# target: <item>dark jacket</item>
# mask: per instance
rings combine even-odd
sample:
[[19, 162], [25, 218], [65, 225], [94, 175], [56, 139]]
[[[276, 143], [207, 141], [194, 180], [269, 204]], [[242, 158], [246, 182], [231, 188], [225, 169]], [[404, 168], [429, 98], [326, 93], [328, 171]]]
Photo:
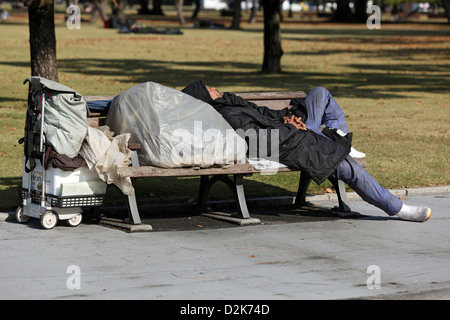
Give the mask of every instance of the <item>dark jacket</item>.
[[278, 130], [279, 138], [278, 142], [279, 148], [279, 162], [291, 167], [307, 172], [317, 184], [321, 184], [332, 174], [343, 159], [348, 155], [350, 148], [341, 145], [310, 130], [299, 130], [294, 126], [283, 122], [283, 117], [294, 114], [305, 119], [307, 115], [302, 107], [301, 100], [296, 100], [297, 104], [290, 109], [274, 110], [247, 101], [231, 93], [224, 93], [223, 97], [212, 100], [203, 82], [197, 81], [183, 89], [182, 91], [213, 106], [235, 130], [240, 129], [244, 131], [252, 129], [259, 133], [258, 137], [268, 143], [266, 150], [271, 151], [270, 143], [273, 130]]

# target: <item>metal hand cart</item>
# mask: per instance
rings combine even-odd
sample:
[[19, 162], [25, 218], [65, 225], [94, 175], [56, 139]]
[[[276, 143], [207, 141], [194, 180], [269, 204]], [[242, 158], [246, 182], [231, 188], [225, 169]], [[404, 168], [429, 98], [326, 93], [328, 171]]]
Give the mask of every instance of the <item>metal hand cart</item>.
[[[45, 95], [50, 89], [43, 86], [35, 88], [30, 82], [27, 116], [27, 121], [25, 129], [25, 137], [19, 142], [25, 142], [25, 153], [27, 153], [27, 138], [28, 140], [28, 152], [31, 145], [32, 151], [28, 153], [26, 158], [24, 154], [22, 186], [19, 190], [19, 196], [23, 203], [16, 209], [15, 216], [17, 223], [27, 223], [31, 217], [40, 219], [41, 226], [45, 229], [51, 229], [56, 226], [58, 220], [65, 220], [68, 225], [74, 227], [79, 225], [82, 220], [83, 207], [97, 207], [103, 205], [103, 200], [106, 189], [106, 183], [100, 180], [94, 171], [84, 177], [89, 171], [87, 166], [79, 168], [75, 180], [73, 178], [74, 174], [49, 166], [46, 170], [44, 165], [47, 148], [46, 137], [44, 131], [44, 127], [46, 110]], [[61, 185], [72, 186], [81, 181], [88, 185], [81, 194], [69, 193], [61, 194]], [[28, 169], [26, 163], [32, 159], [33, 164]], [[41, 91], [40, 95], [35, 95], [37, 91]], [[57, 177], [59, 182], [54, 183]], [[48, 176], [49, 169], [52, 173]], [[50, 186], [52, 190], [47, 190]]]

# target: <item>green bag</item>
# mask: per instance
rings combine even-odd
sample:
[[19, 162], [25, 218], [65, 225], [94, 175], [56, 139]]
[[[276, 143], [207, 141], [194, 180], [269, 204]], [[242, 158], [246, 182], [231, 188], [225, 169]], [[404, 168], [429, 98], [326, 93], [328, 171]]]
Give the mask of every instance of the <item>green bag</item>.
[[[27, 123], [26, 127], [31, 127], [35, 129], [40, 127], [42, 116], [42, 110], [44, 110], [43, 117], [44, 121], [43, 126], [43, 133], [45, 136], [45, 143], [51, 145], [57, 153], [66, 155], [71, 158], [77, 157], [87, 133], [88, 124], [87, 123], [88, 107], [82, 95], [70, 88], [53, 81], [40, 77], [30, 77], [25, 80], [24, 84], [29, 82], [29, 91], [27, 116], [34, 114], [34, 123]], [[36, 144], [36, 139], [32, 142], [27, 140], [27, 128], [25, 128], [25, 156], [27, 156], [27, 143]]]

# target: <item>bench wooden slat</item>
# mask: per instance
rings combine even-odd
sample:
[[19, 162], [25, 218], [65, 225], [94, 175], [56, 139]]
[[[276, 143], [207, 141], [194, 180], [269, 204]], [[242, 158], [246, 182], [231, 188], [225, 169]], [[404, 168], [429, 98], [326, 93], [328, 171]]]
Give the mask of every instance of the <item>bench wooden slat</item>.
[[[280, 110], [286, 108], [290, 106], [290, 100], [294, 98], [299, 98], [306, 97], [306, 94], [302, 91], [287, 91], [283, 92], [257, 92], [237, 93], [237, 95], [241, 97], [258, 105], [265, 106], [272, 109], [276, 110]], [[88, 125], [92, 127], [96, 128], [104, 124], [104, 118], [107, 112], [91, 111], [88, 117]], [[84, 96], [85, 101], [110, 100], [114, 98], [114, 96], [105, 95], [103, 96]]]
[[217, 175], [249, 174], [266, 173], [289, 172], [299, 170], [293, 170], [286, 167], [271, 170], [267, 169], [263, 171], [254, 168], [251, 164], [246, 163], [244, 164], [237, 164], [227, 167], [191, 168], [192, 167], [180, 168], [163, 168], [151, 166], [129, 167], [118, 168], [119, 176], [124, 177], [140, 178], [149, 177], [181, 177], [194, 176]]
[[284, 100], [247, 100], [254, 103], [260, 106], [264, 106], [274, 110], [279, 110], [290, 107], [290, 103], [291, 99], [288, 99]]
[[281, 92], [253, 92], [241, 93], [237, 93], [235, 94], [247, 100], [253, 101], [258, 100], [281, 100], [297, 98], [302, 98], [306, 97], [306, 94], [302, 91], [285, 91]]
[[101, 120], [100, 118], [92, 117], [88, 117], [87, 120], [88, 126], [94, 128], [99, 128], [97, 127], [101, 126]]
[[[307, 96], [303, 91], [286, 91], [284, 92], [255, 92], [237, 93], [235, 94], [245, 99], [250, 101], [265, 100], [289, 100], [295, 98], [302, 98]], [[108, 100], [114, 99], [114, 96], [85, 96], [85, 101]]]
[[[179, 168], [163, 168], [151, 166], [128, 167], [118, 168], [120, 177], [142, 178], [155, 177], [178, 177], [220, 175], [249, 174], [248, 175], [265, 173], [292, 172], [299, 171], [301, 170], [284, 167], [276, 169], [267, 169], [261, 170], [255, 168], [251, 165], [247, 163], [245, 164], [237, 164], [227, 167], [222, 168], [220, 167], [198, 168], [187, 167]], [[364, 159], [354, 159], [365, 169], [366, 164]]]
[[113, 95], [110, 95], [106, 96], [84, 96], [85, 101], [89, 101], [106, 100], [111, 100], [115, 97]]

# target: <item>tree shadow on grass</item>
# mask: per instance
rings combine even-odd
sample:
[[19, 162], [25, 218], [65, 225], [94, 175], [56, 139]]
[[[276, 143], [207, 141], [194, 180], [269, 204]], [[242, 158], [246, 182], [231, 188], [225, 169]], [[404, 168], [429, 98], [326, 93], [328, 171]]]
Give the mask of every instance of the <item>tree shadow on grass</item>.
[[[338, 62], [334, 65], [320, 67], [317, 72], [302, 71], [301, 66], [291, 65], [284, 67], [285, 72], [274, 74], [261, 73], [261, 61], [243, 62], [222, 60], [210, 61], [176, 61], [149, 59], [105, 59], [101, 58], [85, 59], [58, 59], [58, 68], [61, 73], [83, 76], [90, 90], [83, 95], [111, 95], [115, 92], [96, 92], [93, 85], [101, 76], [102, 82], [97, 87], [111, 88], [104, 83], [117, 81], [131, 85], [151, 81], [180, 89], [190, 83], [200, 79], [225, 91], [230, 87], [257, 87], [269, 90], [302, 90], [306, 92], [317, 86], [322, 86], [332, 90], [333, 94], [341, 97], [358, 96], [375, 99], [405, 97], [400, 93], [405, 91], [443, 93], [447, 93], [450, 82], [448, 75], [450, 66], [446, 64], [448, 52], [445, 48], [429, 48], [430, 43], [437, 45], [442, 42], [442, 36], [448, 36], [450, 32], [441, 30], [370, 30], [353, 28], [308, 28], [284, 29], [285, 41], [316, 42], [322, 45], [313, 51], [303, 50], [286, 51], [284, 57], [295, 56], [305, 57], [312, 56], [329, 56], [337, 54], [354, 54], [358, 57], [352, 62]], [[29, 67], [29, 62], [0, 61], [0, 64]], [[421, 62], [417, 56], [426, 55], [440, 62], [432, 64], [431, 58]], [[416, 46], [398, 48], [396, 44], [408, 44], [412, 40]], [[333, 48], [333, 43], [346, 44], [355, 44], [344, 47]], [[333, 71], [337, 66], [351, 71], [341, 72]], [[243, 30], [243, 32], [256, 32], [256, 30]], [[369, 62], [366, 64], [360, 63], [361, 59]], [[428, 47], [419, 47], [424, 43]], [[390, 85], [396, 90], [390, 90]]]
[[[373, 30], [367, 29], [366, 24], [361, 24], [360, 27], [348, 28], [339, 26], [331, 27], [324, 27], [322, 23], [321, 26], [313, 28], [288, 28], [282, 26], [281, 31], [283, 36], [299, 35], [300, 36], [333, 37], [334, 40], [337, 37], [345, 37], [348, 39], [355, 39], [363, 37], [373, 39], [385, 37], [425, 37], [446, 36], [450, 36], [450, 31], [446, 29], [439, 30], [435, 29], [425, 29], [418, 25], [414, 28], [409, 26], [405, 26], [402, 29], [398, 28]], [[259, 29], [245, 29], [244, 32], [261, 32]]]
[[[131, 85], [151, 81], [180, 89], [190, 83], [200, 79], [225, 91], [230, 87], [257, 87], [272, 90], [302, 90], [306, 92], [317, 86], [327, 87], [340, 97], [359, 96], [376, 99], [381, 98], [395, 98], [404, 97], [403, 91], [447, 93], [450, 80], [444, 75], [449, 73], [450, 65], [443, 63], [448, 60], [448, 49], [438, 47], [450, 34], [448, 30], [425, 29], [420, 25], [409, 25], [390, 29], [370, 30], [363, 24], [359, 27], [349, 27], [331, 24], [321, 24], [317, 27], [303, 26], [296, 28], [282, 26], [283, 42], [298, 42], [300, 50], [296, 50], [286, 51], [282, 60], [282, 67], [287, 71], [277, 74], [267, 74], [260, 72], [262, 59], [249, 62], [229, 61], [225, 59], [216, 61], [176, 61], [149, 59], [107, 59], [96, 57], [92, 59], [58, 59], [58, 66], [60, 73], [71, 74], [82, 76], [88, 84], [92, 84], [99, 79], [90, 76], [104, 77], [98, 87], [111, 87], [104, 83], [117, 81]], [[311, 56], [328, 56], [347, 53], [357, 55], [353, 62], [336, 62], [335, 66], [317, 68], [319, 72], [301, 71], [301, 65], [289, 65], [284, 67], [283, 59], [290, 56], [306, 57]], [[115, 92], [95, 92], [93, 86], [89, 86], [89, 92], [81, 92], [85, 95], [111, 95]], [[29, 62], [0, 61], [0, 64], [29, 67]], [[310, 42], [309, 47], [318, 49], [310, 51], [300, 49], [303, 41]], [[261, 33], [261, 29], [250, 28], [239, 31], [245, 33]], [[334, 71], [336, 66], [351, 70], [343, 73]], [[428, 55], [427, 61], [420, 61], [418, 56]], [[391, 90], [388, 86], [393, 86], [396, 90]], [[367, 64], [360, 63], [362, 58]], [[396, 46], [414, 44], [414, 46]], [[341, 44], [336, 49], [334, 44]], [[433, 64], [432, 60], [441, 62]]]
[[[101, 76], [128, 83], [132, 84], [151, 81], [172, 87], [181, 88], [192, 82], [201, 79], [217, 88], [256, 86], [272, 90], [277, 87], [281, 90], [302, 90], [306, 92], [317, 86], [327, 87], [340, 97], [351, 96], [362, 96], [375, 99], [382, 98], [394, 98], [405, 97], [399, 92], [406, 91], [444, 93], [448, 92], [449, 80], [438, 73], [448, 72], [450, 66], [444, 65], [433, 65], [419, 64], [415, 65], [389, 64], [373, 64], [369, 65], [355, 64], [347, 65], [356, 71], [347, 73], [317, 72], [284, 72], [277, 74], [265, 74], [258, 71], [260, 63], [239, 63], [226, 61], [204, 62], [181, 62], [133, 59], [120, 60], [104, 59], [67, 59], [58, 61], [60, 70], [66, 73]], [[106, 92], [96, 92], [88, 95], [113, 94]], [[389, 86], [395, 87], [394, 91], [389, 91]]]
[[6, 210], [15, 210], [21, 203], [19, 196], [19, 188], [22, 184], [22, 177], [0, 177], [0, 186], [5, 189], [0, 191], [0, 197], [1, 209]]

